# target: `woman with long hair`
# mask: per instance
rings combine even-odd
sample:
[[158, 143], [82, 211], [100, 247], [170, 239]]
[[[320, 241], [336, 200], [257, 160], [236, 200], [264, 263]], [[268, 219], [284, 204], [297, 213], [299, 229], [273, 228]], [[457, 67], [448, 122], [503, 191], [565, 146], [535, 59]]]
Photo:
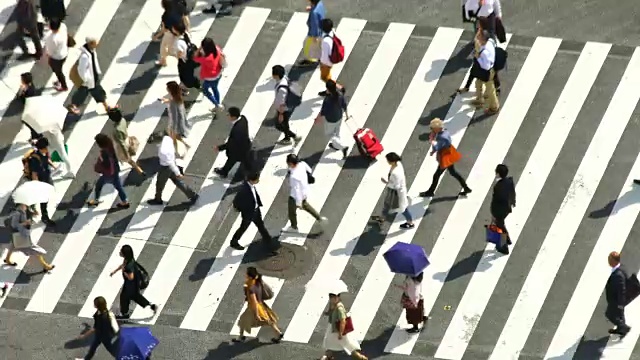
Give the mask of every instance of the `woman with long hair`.
[[118, 208], [129, 208], [130, 206], [119, 175], [120, 169], [119, 162], [117, 158], [113, 142], [109, 136], [101, 133], [100, 133], [93, 137], [100, 150], [100, 155], [94, 167], [94, 170], [101, 175], [100, 176], [97, 181], [94, 190], [94, 199], [88, 202], [88, 206], [97, 206], [100, 202], [100, 197], [103, 186], [107, 183], [112, 184], [118, 193], [119, 197], [121, 201], [117, 205]]
[[119, 319], [128, 319], [130, 316], [130, 302], [133, 301], [144, 308], [150, 306], [155, 315], [158, 306], [150, 303], [141, 293], [140, 285], [142, 273], [140, 265], [136, 262], [133, 250], [130, 245], [123, 245], [120, 251], [120, 255], [123, 259], [123, 263], [110, 273], [110, 277], [114, 275], [118, 272], [122, 273], [124, 281], [122, 290], [120, 294], [120, 315], [116, 317]]
[[87, 354], [84, 359], [88, 360], [93, 358], [98, 347], [102, 344], [113, 357], [117, 356], [117, 339], [119, 331], [119, 326], [113, 314], [109, 309], [105, 297], [99, 296], [94, 299], [94, 307], [97, 309], [93, 316], [94, 322], [94, 327], [82, 334], [78, 339], [84, 339], [94, 334], [94, 337]]
[[216, 45], [213, 39], [207, 37], [202, 40], [201, 46], [196, 53], [193, 60], [200, 64], [200, 77], [204, 94], [214, 106], [212, 110], [215, 119], [218, 112], [224, 109], [220, 102], [221, 97], [218, 88], [219, 83], [221, 76], [222, 70], [225, 65], [225, 56], [220, 47]]
[[251, 333], [252, 328], [259, 328], [263, 326], [267, 326], [271, 327], [277, 336], [271, 339], [273, 343], [279, 343], [282, 339], [284, 335], [277, 326], [278, 316], [268, 305], [264, 303], [263, 295], [265, 294], [265, 287], [268, 286], [263, 281], [262, 276], [255, 267], [248, 267], [246, 272], [244, 288], [245, 300], [248, 305], [246, 309], [240, 317], [238, 321], [238, 326], [240, 330], [240, 336], [232, 341], [237, 342], [243, 342], [246, 338], [243, 333]]
[[184, 140], [188, 135], [192, 126], [188, 120], [184, 101], [182, 89], [178, 83], [174, 81], [169, 81], [166, 85], [169, 96], [162, 99], [163, 103], [167, 104], [168, 108], [168, 125], [167, 132], [174, 141], [174, 145], [177, 149], [177, 142], [179, 141], [184, 144], [187, 150], [191, 147]]

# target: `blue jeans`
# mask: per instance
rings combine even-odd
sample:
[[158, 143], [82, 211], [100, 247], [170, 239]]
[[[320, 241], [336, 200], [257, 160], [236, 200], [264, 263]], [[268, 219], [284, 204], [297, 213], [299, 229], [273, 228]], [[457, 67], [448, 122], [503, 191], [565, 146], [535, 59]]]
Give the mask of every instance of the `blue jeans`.
[[413, 220], [411, 213], [409, 212], [409, 208], [407, 207], [402, 213], [402, 214], [405, 218], [406, 222], [411, 223]]
[[103, 186], [107, 183], [112, 184], [118, 193], [119, 198], [123, 202], [127, 202], [127, 197], [121, 182], [119, 175], [117, 173], [113, 176], [107, 176], [101, 175], [97, 182], [95, 186], [95, 200], [98, 201], [100, 197]]
[[202, 83], [204, 95], [213, 103], [216, 107], [220, 105], [220, 94], [218, 89], [218, 85], [220, 80], [219, 76], [216, 80], [204, 80]]

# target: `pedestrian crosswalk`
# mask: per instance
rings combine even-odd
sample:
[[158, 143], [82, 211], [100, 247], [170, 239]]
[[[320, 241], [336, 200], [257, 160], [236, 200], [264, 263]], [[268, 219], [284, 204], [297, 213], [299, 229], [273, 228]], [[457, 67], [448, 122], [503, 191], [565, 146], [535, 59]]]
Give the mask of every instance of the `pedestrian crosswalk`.
[[[275, 234], [287, 226], [286, 156], [293, 152], [308, 161], [316, 181], [307, 200], [330, 220], [319, 236], [314, 218], [299, 215], [299, 233], [280, 233], [283, 251], [272, 259], [250, 247], [241, 251], [230, 248], [231, 236], [241, 221], [230, 205], [236, 185], [213, 174], [227, 159], [213, 148], [224, 141], [230, 126], [224, 116], [212, 117], [206, 99], [191, 94], [187, 113], [193, 125], [184, 162], [189, 185], [199, 190], [200, 200], [190, 207], [170, 182], [164, 190], [166, 206], [150, 206], [145, 202], [155, 195], [157, 145], [152, 136], [167, 127], [166, 107], [157, 100], [166, 94], [166, 82], [179, 78], [175, 64], [157, 69], [158, 44], [150, 40], [163, 11], [154, 0], [92, 0], [86, 4], [67, 0], [70, 31], [80, 44], [88, 36], [101, 38], [98, 54], [103, 70], [102, 82], [110, 104], [119, 104], [129, 124], [129, 135], [139, 138], [138, 160], [149, 176], [142, 178], [124, 166], [121, 175], [132, 207], [126, 210], [112, 210], [117, 194], [105, 189], [100, 206], [90, 209], [83, 205], [92, 197], [93, 164], [97, 156], [93, 135], [113, 129], [102, 107], [90, 101], [82, 116], [61, 119], [76, 178], [55, 181], [56, 197], [50, 204], [56, 228], [33, 227], [33, 241], [45, 248], [55, 268], [50, 274], [38, 274], [38, 263], [14, 254], [18, 267], [0, 269], [0, 280], [11, 284], [7, 296], [0, 299], [0, 308], [48, 314], [55, 313], [91, 318], [95, 296], [103, 296], [116, 312], [122, 278], [109, 275], [121, 263], [120, 248], [129, 244], [152, 277], [144, 296], [159, 306], [157, 313], [136, 306], [131, 318], [135, 323], [238, 334], [237, 321], [244, 308], [242, 290], [244, 267], [257, 264], [275, 293], [269, 304], [278, 313], [285, 342], [322, 344], [328, 295], [304, 286], [311, 281], [340, 277], [350, 288], [344, 299], [354, 321], [354, 337], [361, 342], [365, 353], [389, 353], [440, 359], [637, 359], [640, 311], [637, 301], [627, 306], [627, 322], [634, 328], [625, 339], [608, 338], [602, 293], [609, 274], [607, 253], [621, 250], [624, 262], [635, 270], [640, 253], [634, 245], [640, 193], [632, 181], [640, 172], [637, 139], [639, 133], [637, 85], [640, 81], [640, 49], [630, 49], [623, 55], [611, 44], [588, 42], [577, 49], [562, 39], [542, 37], [528, 40], [507, 35], [508, 67], [502, 73], [501, 112], [488, 117], [471, 104], [475, 91], [457, 94], [468, 76], [471, 35], [462, 29], [441, 27], [428, 34], [415, 24], [390, 23], [382, 33], [365, 19], [333, 19], [345, 48], [345, 61], [332, 68], [332, 74], [348, 91], [350, 120], [341, 129], [345, 135], [358, 125], [374, 129], [387, 151], [402, 154], [416, 228], [401, 231], [402, 215], [382, 227], [368, 220], [380, 211], [388, 166], [383, 159], [368, 165], [353, 151], [348, 159], [327, 148], [323, 128], [313, 123], [322, 103], [317, 93], [325, 89], [318, 69], [293, 65], [300, 58], [308, 14], [255, 7], [239, 8], [233, 16], [216, 18], [202, 13], [208, 2], [198, 1], [190, 19], [194, 44], [209, 35], [223, 48], [228, 62], [219, 85], [224, 104], [242, 108], [262, 166], [259, 188], [267, 227]], [[0, 205], [5, 216], [12, 206], [11, 193], [21, 179], [21, 157], [27, 148], [28, 131], [22, 128], [14, 97], [21, 73], [32, 71], [37, 84], [49, 86], [55, 78], [44, 65], [20, 61], [15, 53], [1, 68], [0, 140]], [[402, 279], [389, 272], [382, 254], [398, 241], [423, 246], [431, 261], [423, 280], [424, 307], [431, 317], [422, 333], [409, 334], [396, 283]], [[513, 244], [510, 255], [501, 255], [485, 243], [483, 226], [490, 221], [489, 206], [496, 164], [507, 163], [517, 184], [517, 205], [507, 222]], [[427, 145], [429, 121], [437, 116], [443, 119], [456, 147], [464, 156], [458, 166], [473, 191], [465, 198], [457, 198], [458, 184], [444, 177], [433, 198], [421, 198], [438, 166]], [[271, 125], [273, 95], [272, 66], [282, 64], [302, 90], [302, 104], [292, 113], [291, 130], [305, 138], [298, 147], [274, 145], [281, 135]], [[1, 21], [15, 4], [13, 0], [0, 0]], [[67, 74], [80, 53], [74, 48], [64, 66]], [[258, 235], [252, 226], [240, 241], [245, 246]], [[63, 104], [69, 94], [44, 90]], [[5, 37], [12, 26], [0, 21], [0, 36]]]

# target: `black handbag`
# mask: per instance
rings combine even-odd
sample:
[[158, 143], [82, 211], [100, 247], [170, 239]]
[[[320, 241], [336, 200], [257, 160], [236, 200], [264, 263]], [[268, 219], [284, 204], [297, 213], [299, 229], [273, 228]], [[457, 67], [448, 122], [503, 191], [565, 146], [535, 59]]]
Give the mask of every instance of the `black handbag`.
[[307, 176], [308, 184], [314, 184], [315, 182], [315, 177], [309, 172], [307, 172]]

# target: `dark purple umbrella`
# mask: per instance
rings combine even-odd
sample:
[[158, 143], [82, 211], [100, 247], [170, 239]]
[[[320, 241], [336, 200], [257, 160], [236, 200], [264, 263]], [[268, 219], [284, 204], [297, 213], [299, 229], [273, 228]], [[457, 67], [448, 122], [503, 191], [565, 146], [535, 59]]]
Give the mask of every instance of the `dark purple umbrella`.
[[383, 256], [392, 272], [412, 276], [416, 276], [424, 271], [429, 264], [429, 261], [423, 248], [417, 245], [400, 242], [395, 243]]

